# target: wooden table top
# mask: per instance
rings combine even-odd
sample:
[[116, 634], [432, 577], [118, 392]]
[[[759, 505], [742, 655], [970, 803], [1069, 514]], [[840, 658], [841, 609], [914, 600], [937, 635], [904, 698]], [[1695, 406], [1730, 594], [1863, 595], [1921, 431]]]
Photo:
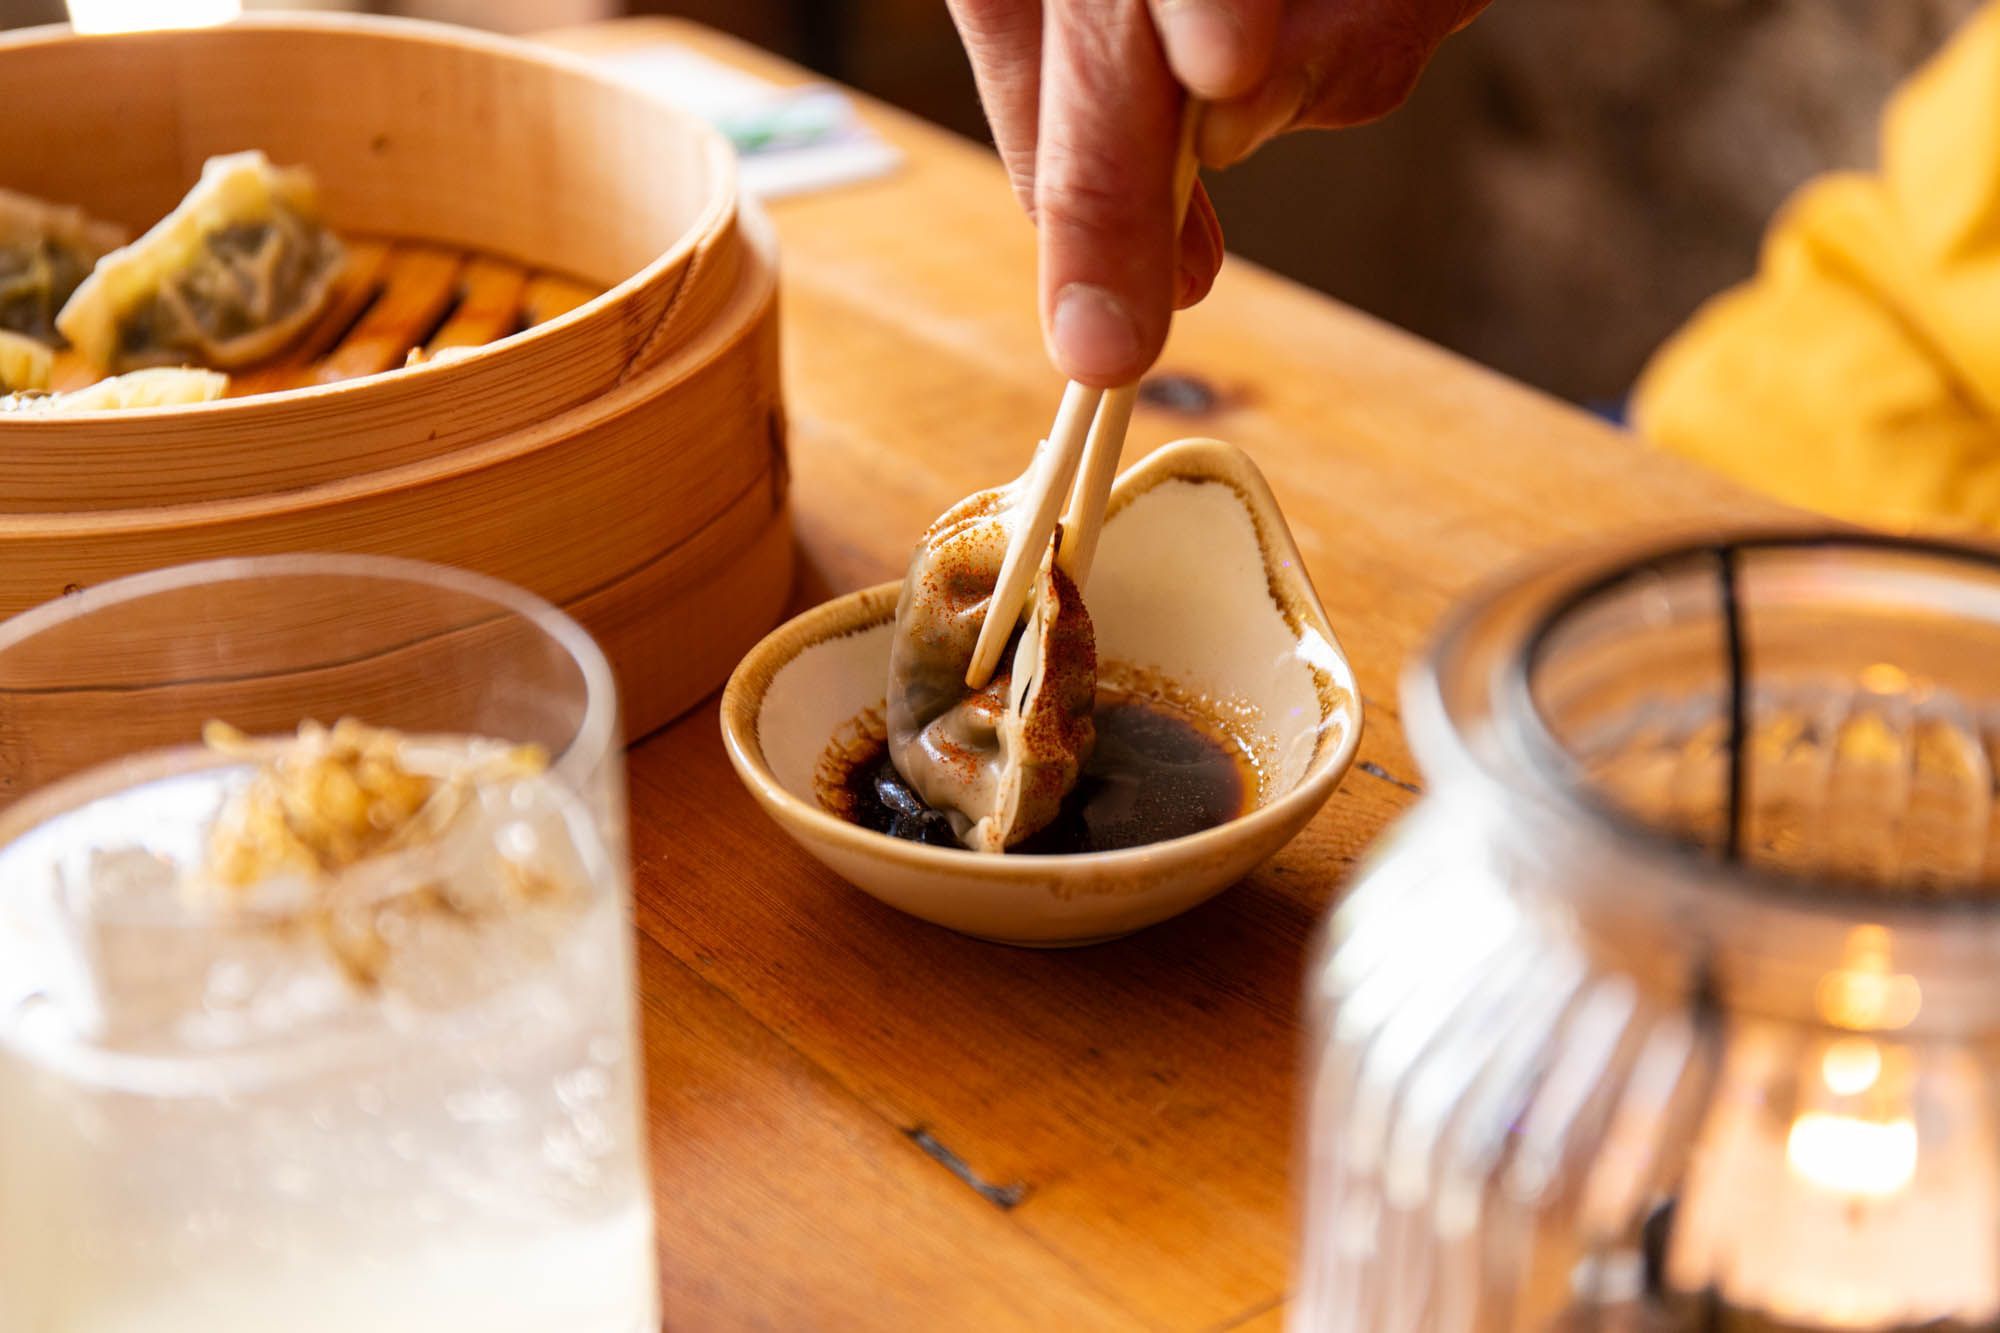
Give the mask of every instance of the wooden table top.
[[[1241, 261], [1231, 260], [1207, 303], [1179, 318], [1158, 373], [1197, 381], [1198, 388], [1136, 414], [1127, 459], [1188, 434], [1221, 437], [1246, 448], [1268, 474], [1363, 688], [1367, 723], [1357, 765], [1311, 828], [1270, 865], [1201, 908], [1121, 942], [1058, 953], [977, 943], [898, 914], [845, 885], [789, 843], [739, 786], [721, 748], [714, 700], [632, 750], [630, 780], [651, 1137], [668, 1326], [675, 1329], [806, 1328], [1278, 1330], [1296, 1231], [1290, 1178], [1299, 1087], [1299, 998], [1317, 927], [1365, 847], [1421, 785], [1398, 723], [1397, 678], [1453, 599], [1524, 555], [1592, 534], [1780, 512], [1570, 408]], [[991, 152], [873, 103], [865, 114], [909, 159], [894, 177], [773, 204], [782, 246], [784, 344], [803, 605], [899, 575], [916, 534], [952, 500], [1020, 471], [1062, 388], [1043, 355], [1035, 317], [1033, 240]], [[788, 83], [799, 70], [708, 32], [660, 20], [627, 20], [560, 36], [585, 51], [677, 40]]]

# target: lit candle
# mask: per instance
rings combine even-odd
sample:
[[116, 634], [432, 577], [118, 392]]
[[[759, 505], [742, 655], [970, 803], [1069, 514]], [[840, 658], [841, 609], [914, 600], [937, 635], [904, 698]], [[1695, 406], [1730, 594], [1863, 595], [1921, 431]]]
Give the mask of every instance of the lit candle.
[[1819, 1014], [1832, 1030], [1815, 1033], [1787, 1024], [1744, 1019], [1733, 1032], [1682, 1194], [1668, 1258], [1669, 1286], [1683, 1293], [1713, 1290], [1728, 1309], [1765, 1316], [1786, 1326], [1843, 1331], [1914, 1325], [1945, 1318], [1978, 1322], [2000, 1316], [2000, 1166], [1979, 1063], [1963, 1050], [1896, 1039], [1923, 1003], [1916, 981], [1892, 968], [1881, 930], [1856, 929], [1844, 964], [1819, 987]]

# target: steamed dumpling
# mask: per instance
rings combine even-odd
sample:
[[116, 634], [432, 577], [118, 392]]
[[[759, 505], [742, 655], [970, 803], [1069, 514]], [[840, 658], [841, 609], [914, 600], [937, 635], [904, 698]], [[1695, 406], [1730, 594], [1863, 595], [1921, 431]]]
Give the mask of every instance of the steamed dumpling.
[[260, 151], [209, 159], [197, 184], [174, 211], [131, 245], [105, 256], [56, 317], [56, 327], [92, 364], [116, 369], [195, 362], [222, 369], [239, 368], [274, 355], [300, 334], [325, 306], [345, 259], [341, 246], [320, 220], [315, 183], [303, 168], [275, 169]]
[[0, 329], [0, 395], [29, 391], [45, 390], [49, 385], [53, 367], [53, 353], [43, 343], [19, 333]]
[[1075, 584], [1055, 565], [1052, 551], [1035, 578], [1024, 625], [995, 679], [975, 693], [963, 684], [1014, 523], [1021, 521], [1022, 480], [975, 495], [947, 511], [923, 536], [910, 562], [898, 605], [888, 687], [888, 728], [891, 762], [926, 803], [946, 814], [960, 840], [974, 851], [1003, 852], [1054, 821], [1095, 741], [1096, 654], [1093, 628]]
[[212, 401], [223, 396], [229, 386], [229, 377], [218, 372], [182, 367], [145, 369], [106, 379], [70, 393], [16, 393], [0, 399], [0, 411], [54, 415], [190, 405]]
[[114, 226], [93, 220], [77, 209], [49, 203], [0, 189], [0, 331], [16, 333], [53, 346], [57, 341], [56, 316], [102, 255], [125, 243], [125, 234]]
[[228, 375], [209, 370], [183, 367], [142, 369], [104, 380], [75, 391], [56, 396], [61, 410], [74, 412], [129, 410], [143, 408], [192, 405], [222, 398], [230, 383]]

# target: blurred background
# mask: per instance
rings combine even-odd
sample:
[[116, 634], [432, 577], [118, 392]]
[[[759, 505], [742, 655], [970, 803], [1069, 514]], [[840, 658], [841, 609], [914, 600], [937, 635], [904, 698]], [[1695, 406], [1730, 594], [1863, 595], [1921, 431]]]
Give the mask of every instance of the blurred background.
[[[1294, 137], [1210, 183], [1235, 251], [1471, 357], [1575, 401], [1606, 406], [1622, 400], [1645, 356], [1707, 296], [1751, 273], [1763, 224], [1789, 191], [1816, 171], [1873, 162], [1875, 117], [1890, 88], [1978, 6], [1978, 0], [1501, 0], [1447, 47], [1408, 106], [1381, 124], [1338, 134]], [[625, 13], [677, 14], [727, 30], [966, 135], [986, 137], [970, 75], [941, 0], [404, 0], [258, 6], [369, 9], [528, 31]], [[0, 0], [0, 26], [61, 20], [61, 0]]]

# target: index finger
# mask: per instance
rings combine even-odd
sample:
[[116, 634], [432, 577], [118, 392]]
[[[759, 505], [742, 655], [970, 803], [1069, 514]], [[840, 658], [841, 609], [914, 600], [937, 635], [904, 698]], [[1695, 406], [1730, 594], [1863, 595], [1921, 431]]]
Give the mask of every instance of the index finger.
[[1041, 0], [948, 0], [948, 6], [970, 61], [982, 103], [998, 149], [1020, 203], [1032, 216], [1041, 74], [1043, 14]]
[[1036, 197], [1041, 249], [1044, 324], [1053, 361], [1068, 377], [1108, 388], [1136, 380], [1157, 356], [1164, 342], [1177, 278], [1173, 180], [1184, 94], [1171, 72], [1144, 0], [1048, 0], [1044, 28], [1040, 142], [1037, 156]]

